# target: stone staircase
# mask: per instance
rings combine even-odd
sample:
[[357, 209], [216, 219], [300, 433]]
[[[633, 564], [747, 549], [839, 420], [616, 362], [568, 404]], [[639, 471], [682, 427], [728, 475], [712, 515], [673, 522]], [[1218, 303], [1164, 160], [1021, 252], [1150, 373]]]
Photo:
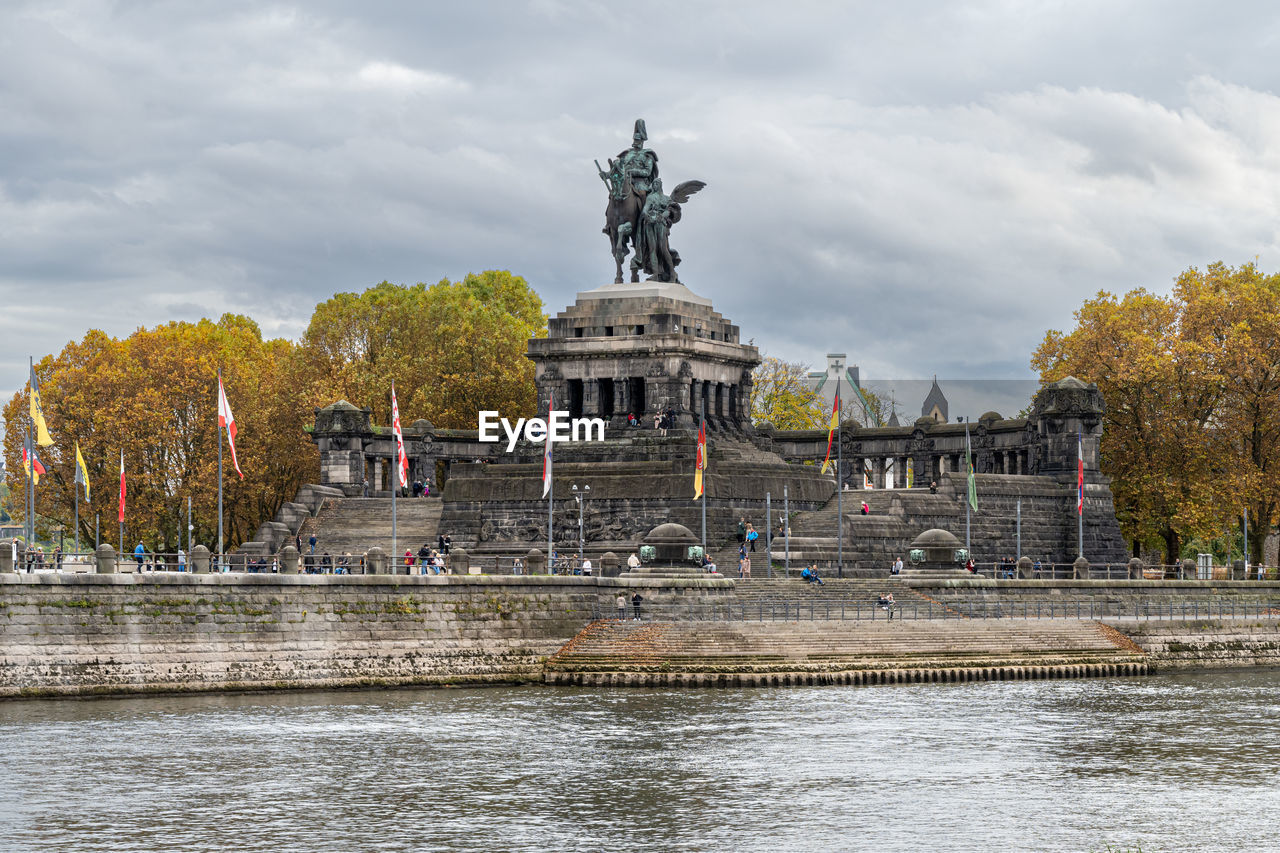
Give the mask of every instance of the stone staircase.
[[[361, 555], [376, 545], [392, 555], [392, 502], [390, 498], [370, 498], [344, 497], [325, 500], [316, 516], [305, 519], [298, 534], [302, 539], [304, 553], [308, 548], [308, 539], [314, 533], [317, 538], [316, 553], [337, 556], [342, 554]], [[401, 556], [407, 548], [416, 553], [423, 544], [435, 547], [442, 502], [436, 498], [396, 500], [397, 553]]]
[[1057, 666], [1099, 667], [1097, 674], [1113, 674], [1104, 667], [1144, 662], [1143, 653], [1116, 631], [1092, 622], [1068, 619], [1047, 619], [1028, 622], [1009, 620], [994, 623], [950, 620], [653, 623], [599, 619], [577, 635], [546, 663], [547, 673], [564, 672], [833, 672], [887, 669], [1007, 668]]

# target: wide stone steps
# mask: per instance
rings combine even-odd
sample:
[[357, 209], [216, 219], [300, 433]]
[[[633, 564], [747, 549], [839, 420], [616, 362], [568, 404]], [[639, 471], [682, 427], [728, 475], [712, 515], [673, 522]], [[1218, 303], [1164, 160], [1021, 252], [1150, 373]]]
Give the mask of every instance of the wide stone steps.
[[[312, 532], [317, 536], [316, 553], [337, 556], [343, 554], [362, 555], [375, 545], [392, 554], [391, 498], [349, 498], [327, 500], [316, 516], [305, 520], [299, 532], [305, 553]], [[438, 499], [418, 498], [396, 500], [396, 550], [400, 556], [407, 549], [416, 553], [423, 544], [435, 547], [442, 502]]]
[[1144, 657], [1098, 624], [1073, 620], [1053, 620], [1027, 625], [921, 621], [868, 623], [652, 623], [600, 620], [585, 629], [548, 661], [547, 671], [578, 672], [634, 671], [735, 672], [830, 671], [886, 667], [907, 668], [988, 667], [1134, 663]]

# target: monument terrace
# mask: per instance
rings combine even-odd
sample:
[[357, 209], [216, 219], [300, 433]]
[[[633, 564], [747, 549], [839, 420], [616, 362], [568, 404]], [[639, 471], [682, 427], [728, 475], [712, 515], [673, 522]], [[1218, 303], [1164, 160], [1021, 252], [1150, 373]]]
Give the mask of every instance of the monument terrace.
[[[836, 474], [820, 472], [829, 439], [826, 430], [783, 431], [750, 422], [752, 371], [761, 361], [757, 348], [741, 342], [740, 328], [677, 277], [680, 255], [671, 245], [671, 232], [703, 181], [682, 181], [666, 195], [643, 121], [637, 121], [631, 146], [599, 170], [606, 189], [605, 234], [615, 269], [614, 280], [577, 293], [574, 303], [549, 320], [548, 336], [530, 340], [526, 356], [534, 362], [539, 411], [501, 413], [510, 418], [544, 416], [551, 401], [574, 417], [597, 417], [607, 422], [604, 441], [556, 444], [551, 529], [555, 551], [577, 554], [580, 536], [587, 555], [629, 555], [656, 526], [672, 521], [698, 531], [703, 509], [692, 490], [699, 424], [705, 419], [708, 438], [706, 502], [707, 546], [721, 566], [733, 565], [740, 518], [763, 530], [769, 510], [775, 527], [784, 509], [789, 513], [792, 560], [830, 560], [842, 551], [845, 573], [880, 573], [926, 529], [941, 528], [963, 536], [966, 517], [966, 426], [925, 417], [909, 425], [868, 428], [849, 422], [840, 429], [840, 484], [853, 499], [838, 501]], [[1077, 452], [1082, 446], [1085, 472], [1083, 552], [1094, 563], [1120, 563], [1126, 559], [1108, 481], [1097, 466], [1104, 403], [1096, 387], [1070, 378], [1041, 388], [1026, 418], [1007, 418], [990, 411], [969, 427], [980, 500], [971, 516], [973, 558], [982, 563], [1014, 555], [1019, 532], [1022, 552], [1047, 562], [1068, 563], [1079, 557], [1076, 500]], [[541, 483], [543, 442], [483, 443], [475, 430], [444, 430], [418, 419], [404, 431], [410, 478], [432, 484], [431, 499], [402, 502], [398, 548], [435, 541], [442, 532], [474, 556], [522, 556], [548, 545], [548, 506]], [[316, 531], [332, 552], [390, 548], [389, 501], [396, 449], [389, 427], [372, 424], [369, 409], [339, 401], [316, 411], [312, 435], [321, 456], [321, 483], [308, 487], [241, 550], [271, 554], [300, 530]]]

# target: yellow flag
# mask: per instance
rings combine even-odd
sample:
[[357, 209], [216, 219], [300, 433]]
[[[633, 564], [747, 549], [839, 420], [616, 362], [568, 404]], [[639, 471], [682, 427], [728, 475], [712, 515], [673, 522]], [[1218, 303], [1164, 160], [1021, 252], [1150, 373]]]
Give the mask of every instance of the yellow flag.
[[35, 428], [35, 443], [39, 446], [49, 446], [54, 443], [49, 433], [42, 409], [37, 378], [32, 365], [30, 380], [30, 416]]
[[697, 443], [695, 463], [694, 494], [694, 500], [704, 496], [704, 472], [707, 466], [705, 424], [704, 422], [700, 427]]
[[85, 501], [91, 503], [89, 478], [86, 464], [83, 458], [77, 442], [75, 446], [76, 470], [76, 482], [84, 485]]

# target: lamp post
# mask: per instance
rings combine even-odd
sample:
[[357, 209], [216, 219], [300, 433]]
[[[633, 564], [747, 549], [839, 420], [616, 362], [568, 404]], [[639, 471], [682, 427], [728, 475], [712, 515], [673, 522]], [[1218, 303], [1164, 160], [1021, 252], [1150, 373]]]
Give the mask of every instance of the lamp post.
[[584, 522], [584, 512], [585, 498], [590, 490], [590, 486], [584, 484], [580, 492], [578, 484], [573, 484], [571, 488], [574, 498], [578, 505], [579, 513], [579, 563], [580, 566], [585, 553]]

